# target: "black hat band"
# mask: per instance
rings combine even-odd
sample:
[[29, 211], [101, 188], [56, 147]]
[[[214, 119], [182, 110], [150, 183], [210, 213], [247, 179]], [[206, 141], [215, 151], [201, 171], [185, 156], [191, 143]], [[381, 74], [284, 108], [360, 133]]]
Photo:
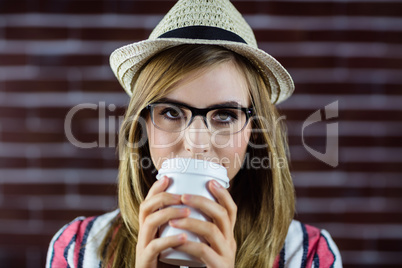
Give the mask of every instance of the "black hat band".
[[159, 36], [158, 38], [181, 38], [194, 39], [215, 40], [222, 40], [243, 43], [247, 44], [245, 40], [238, 35], [230, 31], [221, 28], [209, 26], [189, 26], [175, 29], [167, 32]]

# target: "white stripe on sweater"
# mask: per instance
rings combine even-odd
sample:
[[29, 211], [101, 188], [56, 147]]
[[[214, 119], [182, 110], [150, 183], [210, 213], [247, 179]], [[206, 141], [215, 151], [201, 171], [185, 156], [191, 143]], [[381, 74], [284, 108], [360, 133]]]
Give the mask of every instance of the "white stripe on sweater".
[[286, 237], [285, 244], [285, 267], [301, 267], [303, 252], [303, 231], [301, 227], [301, 225], [299, 221], [293, 220], [290, 225], [289, 228], [288, 233]]
[[83, 263], [83, 267], [99, 267], [100, 262], [100, 258], [97, 254], [98, 250], [104, 239], [110, 227], [110, 223], [116, 216], [119, 212], [119, 210], [116, 210], [100, 216], [96, 218], [90, 231], [88, 235], [86, 247], [84, 257]]
[[332, 252], [334, 253], [335, 257], [335, 262], [333, 267], [336, 268], [342, 268], [342, 261], [340, 253], [338, 248], [334, 242], [330, 234], [324, 229], [321, 230], [321, 235], [322, 235], [327, 239], [328, 245]]

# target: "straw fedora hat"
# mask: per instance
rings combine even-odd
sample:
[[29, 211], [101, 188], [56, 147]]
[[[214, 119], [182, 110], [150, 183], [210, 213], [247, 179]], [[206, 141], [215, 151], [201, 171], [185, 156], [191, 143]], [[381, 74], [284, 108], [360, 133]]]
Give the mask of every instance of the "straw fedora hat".
[[294, 90], [294, 86], [292, 78], [282, 65], [274, 58], [262, 50], [258, 49], [255, 37], [251, 28], [236, 8], [227, 0], [179, 0], [153, 30], [148, 39], [121, 47], [114, 51], [110, 57], [110, 65], [115, 75], [126, 92], [132, 97], [133, 76], [148, 59], [164, 49], [183, 44], [199, 44], [220, 45], [247, 58], [260, 70], [270, 87], [270, 101], [275, 104], [282, 102], [290, 96]]

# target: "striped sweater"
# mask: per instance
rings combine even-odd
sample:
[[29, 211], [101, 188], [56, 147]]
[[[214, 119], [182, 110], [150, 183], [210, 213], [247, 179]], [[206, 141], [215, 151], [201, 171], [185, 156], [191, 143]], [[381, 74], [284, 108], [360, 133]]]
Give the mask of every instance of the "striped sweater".
[[[51, 241], [47, 255], [46, 268], [57, 268], [72, 267], [96, 268], [101, 267], [101, 262], [98, 256], [98, 249], [113, 221], [120, 211], [116, 210], [115, 211], [96, 217], [78, 217], [58, 231]], [[311, 267], [315, 268], [320, 267], [331, 267], [335, 268], [342, 267], [341, 257], [338, 249], [328, 232], [293, 220], [290, 225], [284, 246], [275, 261], [274, 268], [287, 267]]]

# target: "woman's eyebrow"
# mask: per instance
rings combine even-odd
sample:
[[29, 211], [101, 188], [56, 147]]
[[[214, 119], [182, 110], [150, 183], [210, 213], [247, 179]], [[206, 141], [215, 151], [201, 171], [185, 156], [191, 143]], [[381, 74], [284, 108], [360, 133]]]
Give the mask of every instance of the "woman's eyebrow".
[[[242, 104], [241, 106], [240, 101], [227, 101], [223, 102], [207, 106], [206, 108], [218, 108], [235, 107], [242, 107]], [[157, 102], [168, 102], [180, 105], [188, 106], [193, 107], [187, 103], [168, 98], [164, 97], [166, 98], [162, 98]]]

